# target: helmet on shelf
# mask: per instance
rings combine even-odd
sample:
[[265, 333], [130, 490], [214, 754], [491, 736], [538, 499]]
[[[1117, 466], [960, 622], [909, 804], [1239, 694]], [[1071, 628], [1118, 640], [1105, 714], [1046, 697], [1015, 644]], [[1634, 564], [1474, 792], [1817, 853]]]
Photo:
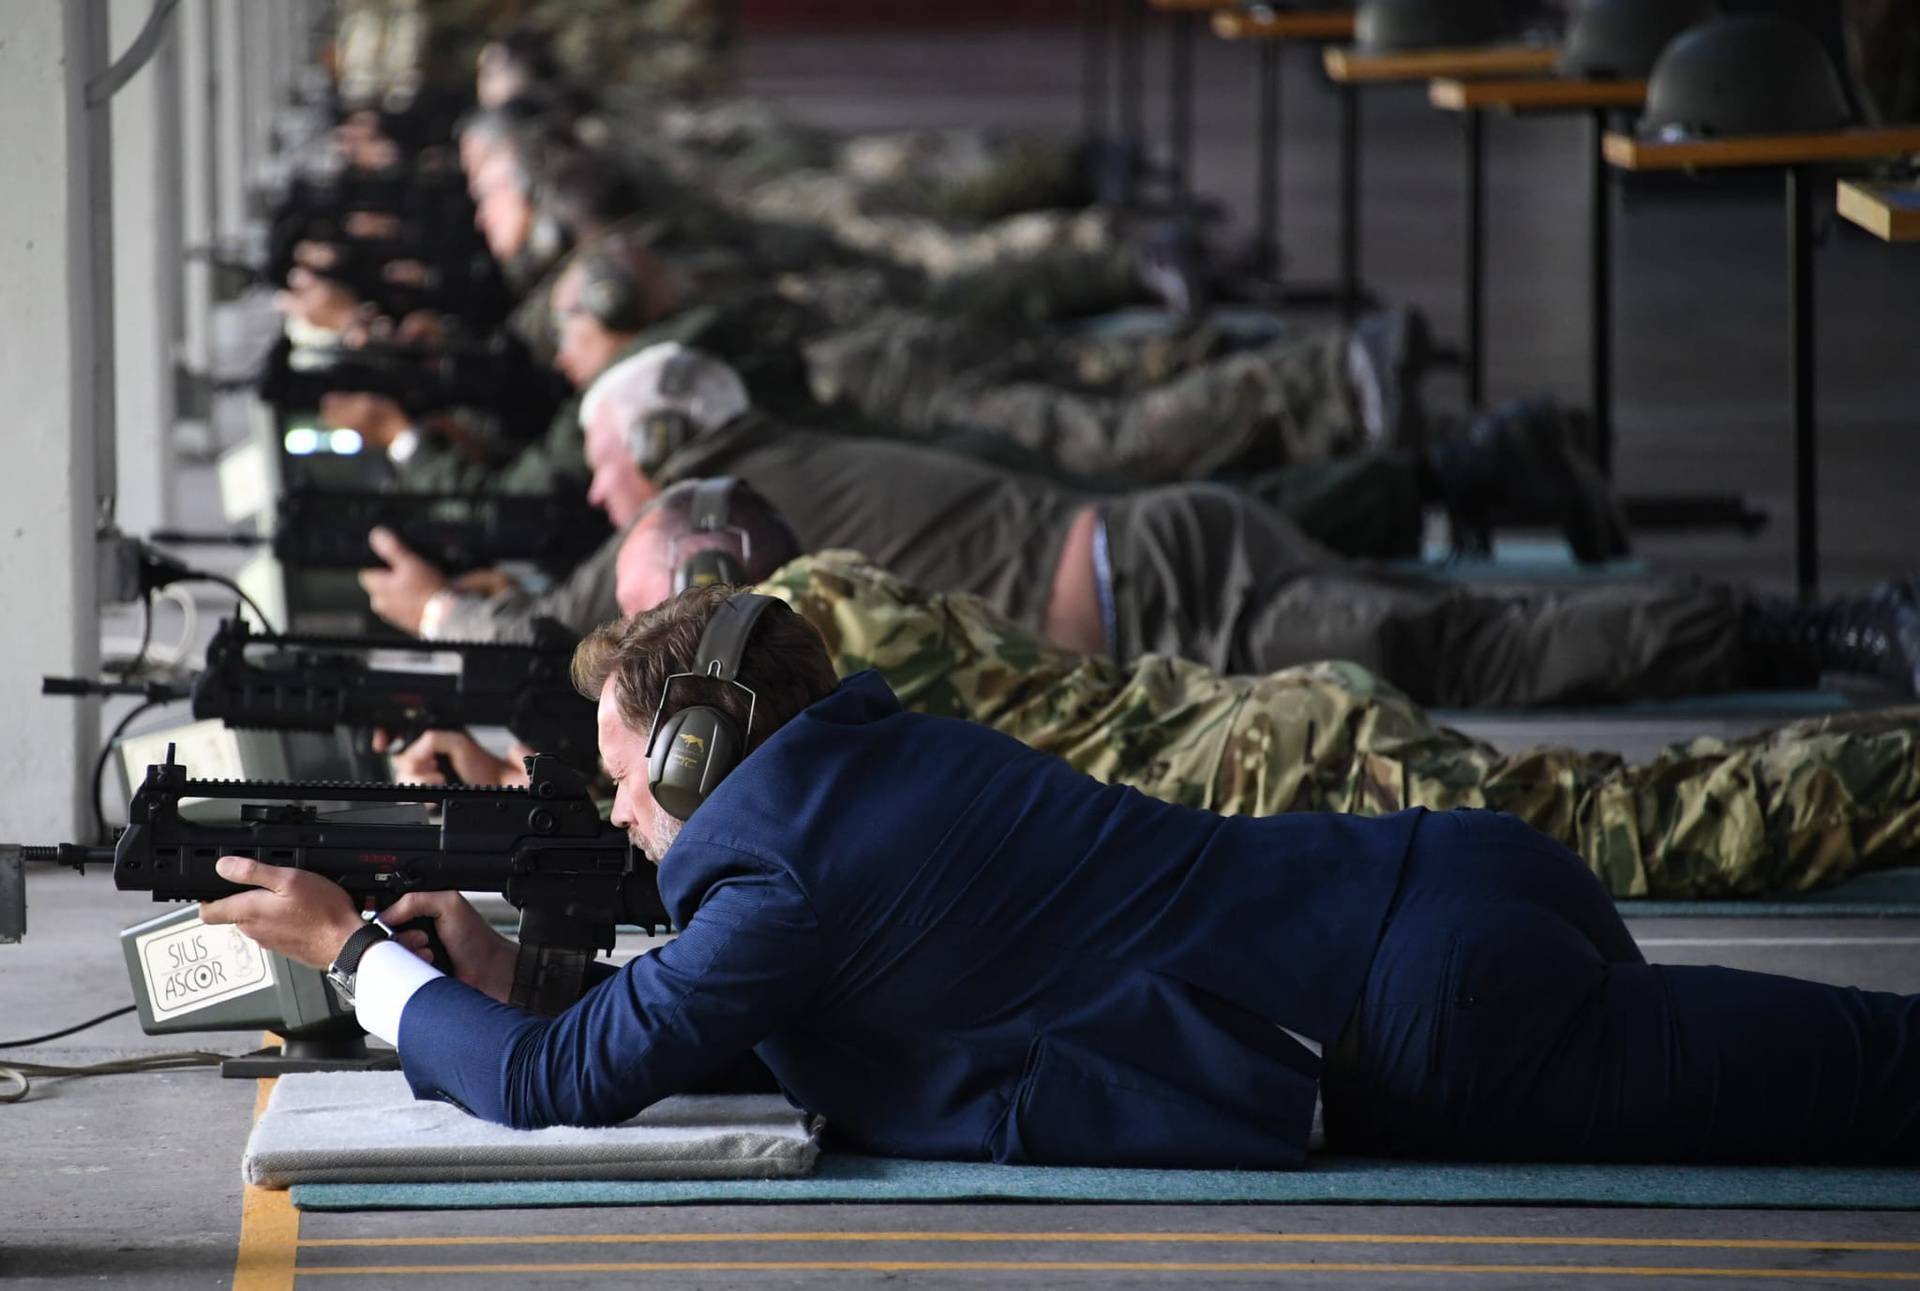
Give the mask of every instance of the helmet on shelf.
[[1712, 0], [1583, 0], [1572, 18], [1563, 47], [1560, 71], [1567, 76], [1637, 80], [1648, 78], [1665, 46], [1686, 30], [1715, 16]]
[[1482, 45], [1517, 35], [1523, 27], [1522, 6], [1511, 0], [1361, 0], [1355, 11], [1356, 44], [1365, 50], [1380, 52]]
[[1853, 124], [1853, 116], [1839, 73], [1818, 39], [1801, 25], [1777, 17], [1754, 15], [1716, 19], [1688, 30], [1665, 49], [1653, 69], [1641, 129], [1644, 134], [1663, 137], [1731, 137], [1834, 130]]

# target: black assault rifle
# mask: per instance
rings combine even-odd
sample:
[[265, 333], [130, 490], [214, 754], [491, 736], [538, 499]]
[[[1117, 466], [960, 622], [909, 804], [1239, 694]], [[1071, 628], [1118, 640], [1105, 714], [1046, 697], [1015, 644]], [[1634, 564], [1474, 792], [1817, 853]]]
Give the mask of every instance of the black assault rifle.
[[429, 348], [376, 340], [356, 347], [294, 346], [283, 337], [254, 378], [215, 382], [216, 392], [253, 388], [263, 401], [288, 414], [318, 409], [325, 395], [358, 391], [387, 398], [414, 419], [454, 408], [477, 408], [495, 413], [510, 429], [525, 437], [546, 428], [566, 394], [553, 370], [538, 367], [524, 346], [499, 337], [485, 344], [451, 343]]
[[[217, 875], [216, 860], [230, 854], [317, 873], [337, 883], [366, 908], [382, 909], [408, 892], [447, 890], [499, 893], [520, 911], [520, 954], [513, 991], [516, 1005], [556, 1013], [580, 998], [587, 966], [599, 952], [613, 949], [616, 924], [664, 927], [669, 921], [660, 899], [653, 866], [621, 829], [602, 819], [586, 778], [548, 755], [529, 757], [530, 787], [521, 789], [330, 782], [191, 780], [169, 750], [167, 763], [151, 766], [130, 802], [127, 826], [112, 849], [65, 845], [20, 848], [22, 860], [83, 866], [110, 863], [117, 889], [148, 892], [162, 902], [214, 900], [248, 890]], [[378, 823], [356, 818], [354, 811], [323, 815], [312, 802], [437, 806], [439, 822]], [[211, 822], [181, 815], [187, 799], [237, 803], [236, 818]]]
[[522, 494], [359, 492], [299, 488], [280, 496], [273, 533], [156, 531], [150, 539], [160, 545], [269, 545], [282, 565], [308, 569], [377, 569], [385, 565], [366, 542], [369, 530], [379, 525], [394, 531], [405, 545], [446, 574], [455, 574], [517, 560], [534, 562], [554, 572], [569, 570], [591, 555], [612, 533], [603, 514], [574, 497]]
[[[590, 775], [597, 763], [595, 705], [573, 689], [569, 669], [576, 636], [552, 619], [535, 620], [533, 644], [386, 641], [352, 637], [255, 633], [244, 619], [223, 621], [206, 650], [206, 666], [189, 685], [43, 677], [43, 695], [135, 695], [157, 703], [189, 699], [194, 719], [223, 721], [228, 728], [315, 731], [380, 729], [402, 743], [427, 730], [458, 730], [473, 726], [503, 726], [527, 745]], [[421, 656], [450, 653], [460, 659], [458, 673], [376, 667], [366, 656], [377, 650]]]

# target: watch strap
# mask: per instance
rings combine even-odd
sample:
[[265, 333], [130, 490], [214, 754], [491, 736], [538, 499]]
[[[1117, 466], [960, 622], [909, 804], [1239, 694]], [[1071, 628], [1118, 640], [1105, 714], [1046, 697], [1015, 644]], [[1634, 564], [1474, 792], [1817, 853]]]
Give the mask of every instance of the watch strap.
[[329, 975], [351, 982], [364, 955], [375, 944], [388, 940], [390, 935], [384, 927], [376, 921], [368, 920], [346, 940], [328, 971]]

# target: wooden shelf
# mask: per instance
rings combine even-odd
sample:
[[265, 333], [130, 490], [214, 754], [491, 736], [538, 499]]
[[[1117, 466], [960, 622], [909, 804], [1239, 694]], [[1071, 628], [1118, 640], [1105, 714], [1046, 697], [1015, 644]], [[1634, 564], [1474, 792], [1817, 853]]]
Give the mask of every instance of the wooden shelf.
[[1501, 110], [1510, 112], [1547, 111], [1574, 111], [1613, 108], [1637, 108], [1644, 105], [1648, 83], [1642, 80], [1596, 80], [1569, 78], [1475, 80], [1446, 77], [1432, 80], [1429, 90], [1430, 103], [1436, 108], [1451, 111]]
[[1352, 11], [1265, 11], [1234, 8], [1214, 10], [1212, 24], [1215, 35], [1225, 39], [1268, 39], [1292, 41], [1351, 40], [1354, 34], [1355, 20]]
[[1841, 216], [1888, 242], [1920, 242], [1920, 185], [1842, 181], [1838, 184], [1837, 211]]
[[1920, 126], [1851, 129], [1833, 132], [1662, 142], [1645, 140], [1629, 134], [1609, 133], [1603, 142], [1606, 161], [1623, 170], [1640, 171], [1810, 165], [1825, 162], [1862, 161], [1920, 153]]
[[1514, 77], [1552, 73], [1561, 55], [1557, 47], [1526, 45], [1489, 46], [1373, 53], [1350, 47], [1330, 47], [1323, 54], [1328, 77], [1340, 83], [1377, 83], [1444, 78]]

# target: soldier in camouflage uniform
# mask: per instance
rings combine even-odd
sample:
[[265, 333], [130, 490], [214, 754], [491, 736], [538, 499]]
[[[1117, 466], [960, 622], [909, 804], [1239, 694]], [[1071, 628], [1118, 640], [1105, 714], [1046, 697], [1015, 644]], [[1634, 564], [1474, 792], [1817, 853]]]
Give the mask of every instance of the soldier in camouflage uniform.
[[1128, 666], [1056, 649], [969, 596], [929, 594], [906, 585], [851, 552], [827, 552], [795, 559], [755, 589], [783, 598], [820, 630], [841, 675], [876, 667], [910, 709], [984, 722], [1098, 777], [1165, 799], [1230, 815], [1326, 810], [1379, 814], [1411, 807], [1486, 807], [1512, 813], [1576, 851], [1616, 896], [1690, 898], [1806, 890], [1862, 869], [1912, 859], [1920, 850], [1920, 709], [1883, 710], [1812, 719], [1738, 741], [1699, 739], [1635, 767], [1610, 754], [1547, 747], [1510, 755], [1435, 723], [1399, 692], [1357, 665], [1327, 661], [1261, 676], [1223, 676], [1191, 662], [1149, 655]]
[[[1123, 333], [1039, 333], [1015, 337], [956, 318], [896, 308], [807, 345], [806, 357], [814, 394], [823, 404], [852, 411], [868, 422], [929, 439], [954, 431], [977, 432], [1004, 440], [1058, 476], [1141, 485], [1209, 477], [1223, 471], [1251, 472], [1348, 455], [1402, 434], [1398, 428], [1368, 427], [1354, 391], [1355, 335], [1345, 327], [1288, 328], [1269, 318], [1228, 315], [1184, 328]], [[1418, 316], [1403, 311], [1399, 327], [1420, 330]]]

